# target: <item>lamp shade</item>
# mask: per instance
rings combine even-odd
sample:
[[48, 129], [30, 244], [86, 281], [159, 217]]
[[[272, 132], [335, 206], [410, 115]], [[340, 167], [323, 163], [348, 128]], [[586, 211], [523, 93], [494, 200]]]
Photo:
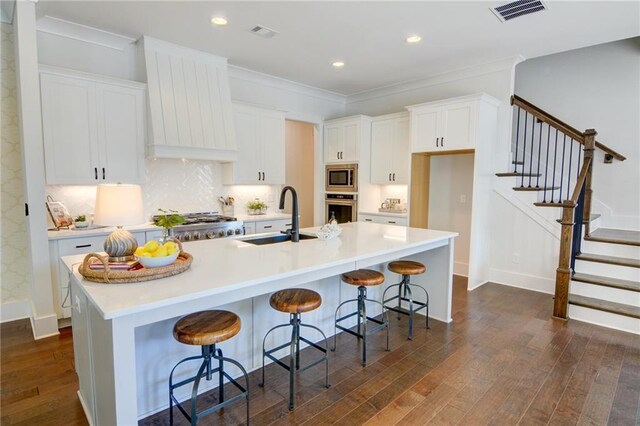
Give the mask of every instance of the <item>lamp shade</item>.
[[95, 210], [94, 213], [94, 223], [98, 225], [109, 226], [116, 226], [137, 225], [145, 222], [141, 187], [138, 185], [122, 184], [101, 184], [97, 186]]

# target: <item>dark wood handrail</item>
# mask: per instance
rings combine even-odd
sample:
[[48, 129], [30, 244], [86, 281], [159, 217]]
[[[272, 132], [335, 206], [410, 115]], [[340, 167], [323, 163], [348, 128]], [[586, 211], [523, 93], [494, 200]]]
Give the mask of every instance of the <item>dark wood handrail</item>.
[[587, 175], [589, 171], [589, 167], [592, 161], [592, 157], [590, 157], [585, 159], [585, 161], [581, 168], [578, 178], [572, 194], [571, 201], [573, 204], [577, 203], [581, 191], [586, 179]]
[[[535, 116], [537, 118], [551, 126], [559, 130], [576, 141], [584, 145], [584, 133], [571, 126], [522, 98], [516, 95], [512, 95], [511, 100], [511, 105], [516, 105]], [[626, 157], [613, 150], [600, 142], [596, 141], [595, 146], [599, 149], [610, 155], [614, 158], [620, 161], [626, 160]]]

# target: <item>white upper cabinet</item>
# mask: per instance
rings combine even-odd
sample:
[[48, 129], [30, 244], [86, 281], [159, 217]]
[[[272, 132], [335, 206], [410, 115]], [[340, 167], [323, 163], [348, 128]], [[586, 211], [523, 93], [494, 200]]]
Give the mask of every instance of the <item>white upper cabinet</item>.
[[144, 176], [145, 106], [145, 84], [42, 66], [40, 74], [46, 179], [47, 184], [67, 184], [128, 183], [141, 183]]
[[410, 156], [409, 117], [408, 113], [401, 113], [373, 118], [371, 126], [371, 184], [408, 184]]
[[149, 96], [149, 106], [152, 134], [149, 141], [148, 154], [154, 157], [204, 159], [208, 160], [233, 161], [237, 158], [236, 144], [226, 59], [144, 36], [143, 45]]
[[363, 141], [368, 139], [368, 135], [370, 130], [370, 118], [365, 116], [356, 116], [327, 121], [324, 125], [324, 159], [325, 163], [350, 163], [359, 161], [360, 145]]
[[251, 185], [268, 184], [285, 184], [285, 124], [284, 113], [277, 111], [236, 104], [234, 108], [234, 120], [236, 127], [236, 138], [238, 150], [238, 162], [223, 164], [223, 178], [225, 184], [247, 184]]
[[411, 152], [426, 152], [449, 151], [475, 149], [477, 142], [477, 131], [480, 109], [487, 106], [493, 108], [499, 105], [499, 101], [485, 94], [480, 94], [421, 104], [408, 107], [411, 115]]

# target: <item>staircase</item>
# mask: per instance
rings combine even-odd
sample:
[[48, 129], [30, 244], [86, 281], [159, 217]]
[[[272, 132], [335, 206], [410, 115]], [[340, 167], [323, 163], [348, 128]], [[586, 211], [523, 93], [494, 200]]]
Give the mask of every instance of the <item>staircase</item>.
[[610, 323], [632, 319], [633, 329], [640, 333], [640, 295], [640, 231], [597, 228], [600, 215], [591, 212], [594, 152], [597, 148], [605, 153], [605, 163], [624, 161], [625, 157], [596, 140], [596, 131], [592, 129], [581, 132], [514, 94], [510, 100], [514, 108], [513, 117], [514, 140], [513, 145], [514, 156], [511, 171], [495, 174], [501, 178], [514, 179], [513, 190], [537, 193], [534, 206], [561, 209], [561, 218], [557, 219], [561, 226], [559, 261], [556, 275], [553, 317], [567, 319], [570, 313], [575, 313], [578, 318], [614, 315]]

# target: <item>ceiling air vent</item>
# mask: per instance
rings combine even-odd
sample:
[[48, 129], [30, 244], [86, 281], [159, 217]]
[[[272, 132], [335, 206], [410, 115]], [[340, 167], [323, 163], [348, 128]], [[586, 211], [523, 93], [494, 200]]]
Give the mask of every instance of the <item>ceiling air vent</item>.
[[256, 26], [250, 30], [253, 33], [264, 38], [268, 39], [273, 37], [278, 34], [278, 32], [269, 28], [262, 26]]
[[547, 10], [546, 4], [540, 0], [520, 0], [512, 2], [494, 8], [490, 8], [493, 13], [497, 16], [500, 21], [505, 22], [518, 17], [537, 12]]

